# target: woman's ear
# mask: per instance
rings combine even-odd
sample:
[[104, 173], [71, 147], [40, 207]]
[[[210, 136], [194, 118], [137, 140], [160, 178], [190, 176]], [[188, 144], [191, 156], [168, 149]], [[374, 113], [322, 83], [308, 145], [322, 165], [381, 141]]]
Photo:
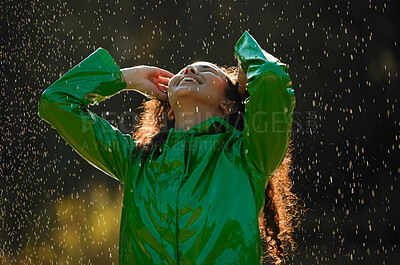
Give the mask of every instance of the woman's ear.
[[235, 101], [227, 99], [220, 104], [220, 106], [224, 114], [226, 114], [230, 115], [236, 113], [238, 111], [238, 107]]
[[170, 109], [168, 112], [167, 116], [169, 120], [173, 120], [175, 117], [174, 118], [174, 113], [173, 109]]

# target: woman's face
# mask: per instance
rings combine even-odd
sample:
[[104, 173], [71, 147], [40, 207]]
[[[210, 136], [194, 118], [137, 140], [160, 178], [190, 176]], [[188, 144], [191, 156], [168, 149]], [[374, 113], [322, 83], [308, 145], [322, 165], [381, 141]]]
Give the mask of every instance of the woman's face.
[[212, 107], [216, 107], [225, 99], [226, 91], [228, 84], [226, 75], [214, 64], [207, 62], [197, 62], [183, 68], [180, 72], [171, 78], [168, 87], [168, 94], [170, 103], [173, 108], [178, 105], [186, 99], [192, 102], [198, 102], [202, 104], [206, 104]]

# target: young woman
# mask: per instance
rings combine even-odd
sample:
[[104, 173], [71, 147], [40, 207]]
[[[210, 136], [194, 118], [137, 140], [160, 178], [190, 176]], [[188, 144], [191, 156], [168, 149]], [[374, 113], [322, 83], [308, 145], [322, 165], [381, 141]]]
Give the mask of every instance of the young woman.
[[[234, 47], [239, 64], [239, 82], [230, 79], [228, 73], [215, 65], [207, 62], [198, 62], [187, 66], [175, 75], [160, 68], [145, 66], [120, 69], [108, 52], [103, 49], [97, 50], [54, 83], [43, 93], [39, 105], [39, 116], [56, 128], [62, 137], [84, 158], [91, 164], [124, 183], [124, 194], [120, 235], [120, 264], [260, 264], [263, 255], [261, 236], [264, 240], [266, 252], [275, 263], [279, 263], [293, 243], [291, 236], [293, 225], [292, 219], [296, 216], [296, 198], [290, 191], [291, 186], [288, 175], [290, 158], [288, 150], [295, 100], [293, 88], [285, 66], [274, 57], [262, 50], [249, 33], [245, 32]], [[106, 121], [90, 112], [87, 107], [110, 97], [125, 89], [134, 89], [153, 98], [143, 104], [144, 112], [133, 135], [125, 135]]]

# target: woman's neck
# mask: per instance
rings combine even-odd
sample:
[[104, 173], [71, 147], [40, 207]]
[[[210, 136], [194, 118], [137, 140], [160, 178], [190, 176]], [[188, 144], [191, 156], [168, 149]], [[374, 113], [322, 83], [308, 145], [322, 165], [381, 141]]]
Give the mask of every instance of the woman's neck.
[[174, 126], [176, 130], [181, 130], [186, 131], [195, 126], [207, 120], [212, 117], [222, 117], [222, 112], [217, 109], [213, 109], [206, 105], [202, 105], [196, 104], [198, 106], [193, 105], [182, 107], [174, 109], [175, 122], [175, 126]]

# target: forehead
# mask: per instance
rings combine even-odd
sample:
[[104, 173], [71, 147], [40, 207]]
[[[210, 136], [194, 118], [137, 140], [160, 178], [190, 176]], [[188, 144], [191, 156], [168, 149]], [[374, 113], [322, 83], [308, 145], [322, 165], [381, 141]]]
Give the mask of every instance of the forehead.
[[216, 70], [220, 70], [216, 65], [210, 62], [202, 61], [198, 61], [192, 64], [193, 66], [206, 67], [210, 67], [216, 69]]
[[220, 75], [224, 77], [226, 76], [224, 72], [222, 72], [220, 68], [214, 64], [209, 62], [203, 61], [199, 61], [192, 64], [191, 65], [197, 68], [197, 67], [201, 69], [203, 68], [206, 69], [210, 69], [210, 68], [214, 70]]

